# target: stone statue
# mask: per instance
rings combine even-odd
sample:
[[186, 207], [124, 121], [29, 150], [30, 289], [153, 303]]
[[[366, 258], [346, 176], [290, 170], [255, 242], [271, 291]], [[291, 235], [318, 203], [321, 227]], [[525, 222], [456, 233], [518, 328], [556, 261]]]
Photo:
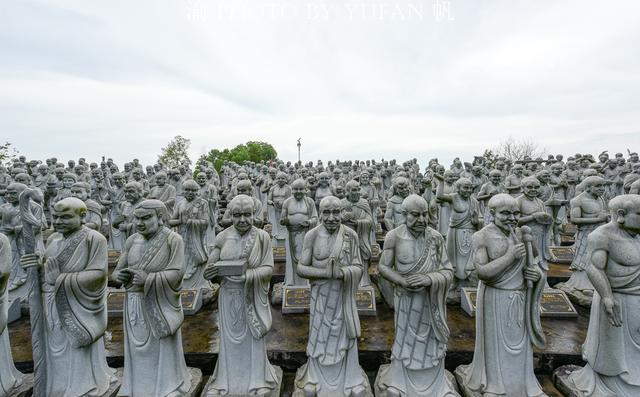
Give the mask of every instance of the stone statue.
[[402, 205], [407, 223], [387, 233], [379, 266], [379, 272], [395, 286], [395, 338], [391, 354], [391, 364], [381, 366], [376, 382], [376, 397], [394, 396], [458, 396], [453, 385], [445, 374], [445, 358], [449, 333], [446, 311], [446, 297], [453, 279], [453, 269], [447, 257], [443, 238], [438, 231], [428, 227], [429, 210], [427, 202], [421, 197], [414, 194], [405, 198]]
[[454, 286], [462, 281], [469, 280], [473, 284], [475, 280], [472, 258], [472, 236], [480, 227], [480, 209], [478, 201], [472, 196], [473, 192], [473, 186], [470, 180], [463, 177], [457, 180], [455, 184], [456, 189], [456, 193], [444, 194], [443, 176], [436, 174], [434, 175], [441, 183], [438, 184], [437, 197], [441, 202], [446, 202], [451, 206], [449, 230], [446, 241], [447, 253], [449, 259], [455, 271], [455, 281]]
[[122, 207], [121, 203], [125, 201], [124, 187], [125, 183], [124, 175], [117, 172], [113, 174], [113, 184], [116, 186], [112, 186], [108, 177], [104, 179], [108, 194], [108, 198], [102, 200], [101, 204], [107, 207], [107, 214], [110, 224], [109, 233], [108, 248], [114, 250], [121, 250], [126, 239], [125, 233], [120, 230], [117, 226], [117, 222], [122, 222], [123, 218], [121, 211]]
[[126, 242], [126, 239], [135, 233], [135, 226], [133, 214], [133, 211], [136, 205], [140, 203], [143, 199], [143, 188], [141, 184], [137, 182], [128, 182], [124, 187], [123, 192], [125, 200], [120, 202], [118, 211], [119, 215], [115, 220], [113, 224], [122, 234]]
[[24, 268], [42, 267], [40, 285], [44, 315], [39, 321], [44, 321], [44, 340], [33, 341], [44, 348], [44, 363], [34, 375], [38, 378], [40, 369], [45, 372], [47, 397], [110, 396], [119, 385], [114, 371], [107, 366], [103, 336], [107, 326], [106, 288], [107, 284], [107, 243], [105, 237], [96, 231], [81, 225], [88, 209], [81, 200], [69, 197], [57, 202], [53, 208], [53, 224], [56, 232], [49, 237], [44, 255], [26, 254], [20, 259]]
[[522, 188], [523, 194], [516, 199], [518, 203], [520, 211], [519, 226], [526, 225], [532, 230], [533, 238], [533, 245], [536, 249], [537, 253], [536, 261], [544, 272], [548, 272], [549, 268], [548, 262], [551, 258], [549, 247], [550, 245], [550, 233], [553, 222], [552, 216], [547, 212], [543, 201], [539, 198], [540, 192], [540, 181], [535, 177], [525, 177], [522, 181]]
[[315, 196], [313, 197], [316, 204], [317, 209], [319, 210], [319, 204], [321, 200], [326, 197], [333, 195], [333, 194], [329, 185], [329, 174], [326, 172], [321, 172], [318, 176], [318, 184], [316, 189]]
[[270, 189], [267, 197], [269, 220], [272, 226], [273, 245], [281, 247], [285, 245], [284, 242], [286, 234], [286, 229], [280, 223], [282, 206], [285, 200], [291, 196], [291, 187], [287, 183], [287, 175], [283, 172], [278, 172], [276, 179], [276, 183]]
[[589, 254], [587, 259], [589, 263], [586, 271], [595, 289], [587, 335], [583, 348], [583, 359], [587, 362], [585, 367], [570, 374], [560, 387], [561, 391], [572, 391], [570, 395], [583, 396], [630, 397], [640, 395], [640, 347], [637, 341], [638, 329], [640, 325], [640, 315], [637, 310], [640, 304], [640, 241], [638, 237], [640, 230], [640, 195], [620, 195], [610, 201], [611, 221], [591, 232], [588, 238]]
[[587, 239], [590, 233], [598, 227], [609, 221], [609, 217], [607, 204], [603, 197], [605, 190], [605, 182], [603, 178], [596, 176], [589, 176], [581, 182], [585, 190], [570, 201], [571, 211], [571, 222], [577, 225], [578, 229], [575, 241], [575, 252], [573, 261], [570, 268], [573, 272], [568, 282], [556, 284], [555, 287], [563, 291], [577, 304], [584, 306], [590, 306], [593, 293], [593, 287], [585, 271], [589, 262], [587, 246]]
[[183, 288], [188, 289], [211, 289], [211, 285], [203, 276], [203, 271], [208, 259], [208, 251], [205, 245], [205, 234], [209, 224], [209, 202], [197, 196], [200, 188], [194, 180], [186, 180], [183, 184], [184, 199], [177, 203], [172, 217], [169, 221], [169, 225], [175, 228], [184, 241], [184, 256], [185, 266], [184, 273]]
[[168, 217], [166, 207], [162, 201], [153, 199], [141, 202], [134, 211], [137, 233], [128, 238], [112, 277], [124, 286], [126, 293], [123, 318], [123, 325], [125, 337], [125, 360], [122, 385], [117, 396], [133, 397], [138, 396], [188, 396], [192, 387], [192, 375], [186, 365], [182, 345], [181, 328], [184, 318], [180, 298], [180, 293], [184, 271], [184, 246], [182, 238], [164, 225], [164, 220]]
[[163, 202], [169, 214], [173, 214], [175, 202], [176, 202], [176, 191], [174, 186], [167, 183], [167, 174], [162, 171], [155, 174], [155, 186], [151, 188], [150, 192], [148, 196], [149, 199], [155, 199], [159, 200]]
[[515, 164], [512, 169], [512, 173], [506, 178], [505, 183], [505, 187], [508, 193], [514, 197], [518, 197], [521, 193], [521, 182], [524, 172], [524, 167], [520, 164]]
[[386, 230], [389, 231], [405, 223], [405, 219], [402, 210], [402, 201], [410, 194], [411, 190], [410, 184], [408, 179], [404, 177], [397, 177], [393, 180], [392, 191], [392, 195], [387, 202], [387, 205], [384, 217], [384, 221]]
[[218, 192], [216, 186], [208, 178], [206, 173], [201, 172], [197, 174], [196, 179], [195, 179], [200, 188], [199, 193], [200, 198], [206, 200], [208, 204], [209, 214], [209, 223], [205, 235], [205, 241], [207, 248], [212, 247], [215, 241], [218, 215]]
[[8, 298], [8, 285], [12, 267], [12, 253], [9, 239], [4, 235], [0, 233], [0, 363], [0, 396], [14, 396], [18, 390], [23, 389], [27, 386], [25, 376], [18, 371], [15, 367], [12, 356], [9, 338], [9, 332], [7, 328], [9, 303]]
[[308, 281], [298, 276], [296, 271], [301, 255], [305, 235], [311, 229], [315, 227], [318, 221], [318, 217], [314, 200], [306, 196], [306, 182], [302, 179], [297, 179], [291, 185], [292, 193], [292, 197], [287, 198], [282, 205], [280, 224], [286, 227], [287, 231], [286, 240], [286, 253], [285, 286], [308, 286]]
[[357, 340], [360, 335], [360, 325], [355, 296], [364, 269], [360, 260], [360, 253], [357, 234], [351, 229], [341, 224], [342, 209], [340, 200], [332, 196], [323, 198], [320, 204], [320, 225], [309, 231], [305, 237], [303, 251], [297, 271], [300, 276], [309, 279], [311, 283], [310, 323], [307, 349], [308, 360], [296, 373], [294, 396], [372, 396], [367, 376], [361, 368], [358, 362]]
[[489, 180], [481, 186], [477, 194], [477, 199], [481, 205], [481, 211], [483, 215], [483, 224], [487, 225], [492, 222], [490, 211], [489, 213], [487, 203], [490, 198], [497, 194], [506, 192], [505, 186], [501, 183], [502, 177], [502, 173], [498, 170], [492, 170], [489, 174]]
[[[447, 236], [449, 228], [451, 210], [451, 206], [448, 202], [436, 199], [439, 206], [438, 217], [438, 231], [445, 237]], [[455, 183], [459, 177], [453, 170], [448, 170], [444, 172], [442, 181], [438, 181], [438, 185], [443, 184], [443, 192], [445, 195], [455, 193]]]
[[79, 199], [84, 202], [87, 207], [87, 213], [84, 219], [85, 225], [87, 227], [94, 230], [101, 231], [103, 223], [103, 219], [102, 215], [103, 209], [102, 205], [95, 201], [89, 198], [90, 194], [90, 185], [86, 182], [77, 182], [71, 186], [71, 196]]
[[[22, 228], [22, 218], [20, 212], [19, 196], [28, 187], [20, 183], [13, 183], [7, 186], [5, 197], [6, 203], [0, 206], [0, 211], [1, 225], [0, 232], [8, 237], [10, 243], [12, 259], [12, 264], [11, 273], [8, 282], [9, 299], [26, 302], [29, 291], [29, 287], [26, 282], [27, 280], [27, 274], [20, 264], [20, 257], [25, 254], [25, 245], [24, 236]], [[44, 214], [41, 206], [32, 200], [29, 200], [29, 210], [34, 219], [41, 219], [40, 225], [36, 229], [36, 244], [39, 249], [43, 249], [43, 242], [40, 230], [45, 224]]]
[[[250, 180], [241, 180], [236, 184], [237, 195], [244, 195], [248, 196], [252, 199], [254, 208], [254, 216], [253, 225], [256, 227], [261, 228], [263, 224], [263, 210], [261, 202], [256, 198], [252, 196], [252, 191], [253, 189]], [[229, 209], [229, 205], [227, 208], [220, 223], [222, 227], [227, 227], [232, 225], [233, 223], [232, 215]]]
[[268, 295], [273, 265], [273, 253], [270, 238], [267, 232], [254, 226], [255, 206], [252, 197], [241, 194], [233, 198], [227, 207], [234, 225], [219, 233], [204, 273], [205, 279], [211, 279], [219, 275], [221, 279], [218, 301], [219, 313], [220, 350], [214, 372], [205, 388], [203, 396], [208, 397], [223, 395], [253, 395], [274, 397], [279, 396], [282, 371], [269, 363], [264, 337], [271, 327], [271, 311]]
[[368, 268], [372, 253], [371, 231], [373, 226], [372, 221], [372, 212], [367, 200], [361, 197], [360, 183], [354, 180], [351, 180], [345, 184], [346, 197], [341, 200], [342, 210], [342, 224], [349, 227], [357, 233], [359, 240], [360, 258], [362, 262], [364, 270], [361, 280], [361, 286], [363, 287], [372, 285], [368, 273]]
[[479, 280], [477, 293], [476, 330], [476, 340], [473, 363], [456, 368], [457, 381], [467, 396], [545, 396], [535, 376], [533, 369], [533, 346], [544, 347], [544, 335], [540, 322], [540, 302], [545, 279], [543, 272], [533, 262], [530, 243], [522, 243], [529, 235], [516, 228], [519, 214], [519, 207], [516, 199], [507, 194], [498, 194], [490, 199], [488, 205], [494, 221], [473, 236], [473, 263], [476, 268]]

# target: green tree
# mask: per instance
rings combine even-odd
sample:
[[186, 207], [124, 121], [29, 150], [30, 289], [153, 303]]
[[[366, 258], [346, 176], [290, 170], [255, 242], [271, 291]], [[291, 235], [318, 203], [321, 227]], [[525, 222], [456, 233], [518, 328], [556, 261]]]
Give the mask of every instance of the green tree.
[[177, 135], [169, 142], [167, 146], [162, 148], [161, 153], [158, 157], [158, 162], [159, 162], [170, 168], [174, 168], [184, 163], [191, 165], [192, 163], [188, 155], [188, 152], [191, 142], [190, 140], [179, 135]]
[[209, 162], [213, 164], [216, 170], [220, 171], [224, 161], [232, 161], [238, 164], [242, 164], [246, 161], [251, 161], [255, 163], [277, 159], [277, 152], [271, 144], [265, 142], [255, 141], [250, 141], [244, 144], [240, 144], [231, 149], [212, 149], [206, 154], [201, 156], [197, 163]]
[[15, 158], [18, 152], [15, 148], [12, 148], [12, 144], [10, 142], [6, 142], [5, 144], [0, 145], [0, 164], [7, 162], [12, 159]]

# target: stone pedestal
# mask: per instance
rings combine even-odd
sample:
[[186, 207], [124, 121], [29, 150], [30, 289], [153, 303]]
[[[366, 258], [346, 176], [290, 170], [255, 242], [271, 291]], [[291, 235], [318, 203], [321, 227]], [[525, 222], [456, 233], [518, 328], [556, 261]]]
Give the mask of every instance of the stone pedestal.
[[[380, 366], [376, 376], [374, 387], [375, 395], [377, 397], [388, 397], [386, 389], [382, 389], [380, 383], [380, 376], [384, 369], [386, 369], [391, 364], [386, 364]], [[456, 381], [453, 375], [447, 370], [445, 370], [445, 375], [448, 379], [451, 385], [452, 385], [456, 392], [459, 392]]]
[[[219, 288], [219, 284], [213, 284], [211, 289], [183, 289], [181, 292], [181, 301], [184, 313], [184, 315], [194, 315], [205, 305], [215, 300], [217, 296]], [[122, 317], [123, 313], [126, 295], [125, 289], [119, 288], [108, 288], [107, 297], [108, 317]]]
[[[310, 287], [304, 286], [287, 286], [282, 283], [274, 285], [271, 302], [275, 305], [282, 301], [282, 314], [301, 313], [309, 313], [310, 307]], [[376, 299], [375, 288], [372, 286], [360, 287], [356, 293], [356, 303], [359, 315], [364, 316], [375, 316], [376, 312]], [[280, 294], [281, 298], [277, 299], [276, 294]]]
[[[265, 394], [254, 395], [257, 397], [279, 397], [282, 387], [283, 370], [278, 366], [274, 366], [277, 374], [277, 380], [278, 384], [276, 388], [270, 392]], [[213, 378], [211, 377], [204, 388], [201, 397], [215, 397], [219, 396], [232, 397], [245, 397], [244, 395], [220, 394], [214, 390], [210, 390], [211, 383], [213, 382]]]

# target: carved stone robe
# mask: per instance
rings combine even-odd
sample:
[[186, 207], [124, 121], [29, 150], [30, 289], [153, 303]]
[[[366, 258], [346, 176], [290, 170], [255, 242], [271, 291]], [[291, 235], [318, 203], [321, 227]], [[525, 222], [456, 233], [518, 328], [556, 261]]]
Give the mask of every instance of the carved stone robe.
[[123, 320], [125, 339], [125, 362], [122, 385], [117, 396], [137, 397], [154, 396], [160, 397], [185, 395], [191, 387], [191, 377], [185, 362], [182, 344], [181, 329], [184, 317], [180, 299], [180, 293], [184, 271], [184, 251], [182, 238], [176, 233], [163, 226], [154, 237], [148, 240], [136, 233], [128, 239], [115, 272], [128, 268], [142, 270], [149, 275], [144, 286], [125, 285], [126, 291], [126, 303]]
[[[184, 199], [177, 203], [175, 208], [174, 219], [179, 219], [182, 223], [177, 227], [177, 231], [184, 241], [184, 252], [185, 270], [183, 287], [196, 289], [201, 288], [210, 288], [210, 284], [203, 276], [204, 267], [208, 258], [208, 253], [205, 244], [206, 231], [209, 224], [209, 209], [208, 202], [201, 198], [197, 197], [190, 201]], [[189, 224], [186, 222], [191, 219], [195, 222]]]
[[318, 397], [349, 396], [353, 388], [368, 385], [368, 380], [358, 361], [357, 339], [360, 335], [360, 326], [355, 297], [363, 270], [358, 243], [358, 237], [352, 229], [341, 225], [330, 257], [320, 262], [314, 260], [313, 267], [327, 267], [332, 259], [337, 261], [345, 275], [345, 280], [329, 279], [311, 280], [310, 322], [307, 349], [308, 362], [299, 370], [300, 377], [295, 378], [296, 387], [302, 389], [308, 384], [315, 385]]
[[[263, 230], [254, 227], [242, 236], [236, 231], [235, 227], [229, 227], [217, 236], [214, 248], [220, 248], [220, 260], [233, 260], [246, 259], [248, 264], [244, 281], [235, 276], [222, 277], [218, 298], [219, 316], [220, 351], [214, 372], [208, 386], [208, 395], [249, 395], [260, 389], [275, 389], [277, 385], [277, 374], [267, 357], [266, 344], [264, 337], [271, 327], [272, 323], [271, 311], [268, 294], [273, 265], [273, 254], [270, 236]], [[226, 248], [223, 242], [229, 239], [236, 240], [237, 246], [242, 246], [241, 250]]]
[[107, 284], [107, 241], [99, 232], [82, 227], [65, 239], [60, 233], [54, 233], [49, 237], [44, 259], [46, 261], [56, 260], [60, 267], [60, 274], [56, 276], [46, 271], [45, 263], [44, 280], [41, 284], [46, 336], [44, 342], [47, 379], [47, 397], [101, 396], [109, 389], [111, 382], [116, 381], [114, 371], [107, 366], [103, 335], [107, 326], [106, 290]]

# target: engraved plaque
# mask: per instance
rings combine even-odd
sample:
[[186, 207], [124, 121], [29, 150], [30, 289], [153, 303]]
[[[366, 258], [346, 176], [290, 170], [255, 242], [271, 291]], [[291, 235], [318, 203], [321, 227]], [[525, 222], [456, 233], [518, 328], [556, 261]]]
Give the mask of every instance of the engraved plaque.
[[[110, 289], [107, 293], [107, 299], [108, 315], [111, 317], [121, 317], [124, 309], [126, 294], [125, 289]], [[185, 315], [195, 314], [202, 306], [202, 295], [199, 290], [193, 289], [186, 289], [181, 291], [181, 301]]]
[[562, 231], [564, 234], [571, 235], [575, 235], [577, 232], [577, 226], [574, 224], [568, 223], [562, 225]]
[[471, 287], [463, 287], [461, 290], [461, 307], [469, 316], [474, 317], [476, 310], [477, 288]]
[[108, 317], [121, 317], [123, 312], [124, 304], [126, 293], [124, 289], [115, 289], [109, 288], [107, 294], [107, 299]]
[[195, 289], [183, 289], [181, 292], [181, 303], [185, 315], [190, 315], [194, 314], [199, 311], [203, 303], [203, 299], [202, 295], [201, 290]]
[[273, 247], [274, 262], [275, 261], [280, 262], [284, 262], [286, 259], [286, 250], [284, 246], [280, 247]]
[[575, 239], [573, 236], [567, 235], [562, 235], [560, 236], [561, 240], [561, 244], [565, 246], [567, 246], [575, 244]]
[[372, 261], [376, 261], [379, 259], [381, 252], [380, 246], [377, 244], [372, 244], [372, 250], [371, 259]]
[[[308, 313], [310, 304], [310, 287], [284, 286], [283, 291], [282, 310], [283, 314], [294, 313]], [[375, 315], [376, 311], [375, 300], [375, 294], [372, 286], [368, 287], [361, 287], [356, 293], [356, 304], [360, 315]]]
[[552, 261], [558, 263], [570, 264], [573, 260], [575, 252], [574, 247], [564, 247], [560, 246], [560, 247], [554, 246], [556, 247], [550, 247], [549, 249], [552, 257]]
[[[565, 293], [559, 290], [553, 289], [546, 289], [542, 292], [540, 313], [541, 317], [577, 317], [578, 314], [575, 308], [571, 303]], [[462, 288], [461, 301], [462, 309], [470, 316], [474, 317], [476, 312], [477, 289], [473, 288]]]

